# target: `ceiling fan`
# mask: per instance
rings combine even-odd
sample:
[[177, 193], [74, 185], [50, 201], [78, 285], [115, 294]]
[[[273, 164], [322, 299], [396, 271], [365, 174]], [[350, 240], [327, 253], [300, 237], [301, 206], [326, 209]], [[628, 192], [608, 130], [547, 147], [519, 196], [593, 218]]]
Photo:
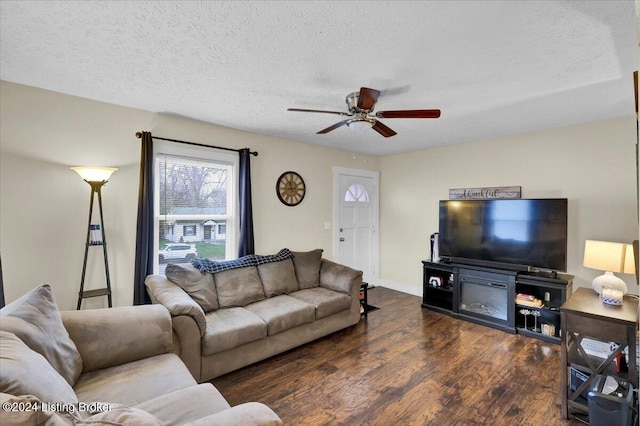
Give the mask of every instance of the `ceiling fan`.
[[334, 114], [348, 116], [349, 118], [317, 132], [317, 134], [324, 134], [345, 125], [355, 130], [359, 130], [369, 126], [386, 138], [396, 135], [396, 132], [376, 119], [379, 118], [439, 118], [441, 113], [440, 109], [418, 110], [403, 110], [379, 111], [373, 114], [374, 107], [381, 92], [370, 88], [362, 87], [359, 92], [354, 92], [346, 96], [345, 100], [348, 108], [348, 112], [330, 111], [309, 109], [287, 108], [288, 111], [308, 112]]

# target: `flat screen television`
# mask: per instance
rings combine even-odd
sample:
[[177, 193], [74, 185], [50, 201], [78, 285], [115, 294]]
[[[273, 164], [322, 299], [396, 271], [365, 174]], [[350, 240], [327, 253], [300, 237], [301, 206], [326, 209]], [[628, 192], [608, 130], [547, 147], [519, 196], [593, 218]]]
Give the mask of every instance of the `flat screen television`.
[[501, 267], [518, 270], [543, 269], [558, 271], [566, 271], [567, 261], [567, 199], [493, 199], [489, 200], [442, 200], [439, 205], [439, 254], [442, 259], [457, 263], [461, 263]]

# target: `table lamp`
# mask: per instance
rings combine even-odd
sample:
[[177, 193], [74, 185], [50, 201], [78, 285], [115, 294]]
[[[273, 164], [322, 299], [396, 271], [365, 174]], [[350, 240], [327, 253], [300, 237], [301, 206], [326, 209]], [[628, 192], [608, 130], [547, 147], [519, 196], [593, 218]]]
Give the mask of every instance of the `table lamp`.
[[635, 274], [635, 262], [633, 258], [633, 249], [631, 244], [590, 240], [586, 240], [585, 247], [583, 265], [589, 268], [605, 271], [604, 274], [595, 278], [592, 283], [592, 287], [601, 297], [604, 288], [614, 292], [607, 291], [607, 295], [619, 293], [621, 303], [622, 296], [627, 293], [628, 288], [625, 282], [613, 273], [618, 273]]

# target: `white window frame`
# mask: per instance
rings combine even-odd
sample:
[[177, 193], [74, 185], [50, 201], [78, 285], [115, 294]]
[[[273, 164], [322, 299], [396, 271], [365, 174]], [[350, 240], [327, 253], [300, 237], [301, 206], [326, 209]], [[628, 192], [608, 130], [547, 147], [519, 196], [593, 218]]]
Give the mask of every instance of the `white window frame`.
[[[238, 181], [239, 160], [237, 155], [224, 154], [211, 149], [158, 141], [154, 141], [153, 165], [155, 177], [159, 176], [159, 163], [158, 158], [163, 155], [175, 157], [181, 157], [186, 160], [201, 161], [209, 161], [229, 166], [230, 172], [227, 178], [228, 182], [227, 201], [227, 214], [223, 216], [219, 215], [205, 215], [201, 217], [205, 220], [226, 220], [227, 226], [225, 245], [225, 255], [227, 259], [235, 258], [237, 253], [239, 230]], [[173, 220], [188, 220], [194, 217], [190, 215], [160, 215], [159, 179], [154, 177], [154, 273], [159, 274], [158, 252], [159, 248], [159, 228], [160, 220], [169, 218]]]

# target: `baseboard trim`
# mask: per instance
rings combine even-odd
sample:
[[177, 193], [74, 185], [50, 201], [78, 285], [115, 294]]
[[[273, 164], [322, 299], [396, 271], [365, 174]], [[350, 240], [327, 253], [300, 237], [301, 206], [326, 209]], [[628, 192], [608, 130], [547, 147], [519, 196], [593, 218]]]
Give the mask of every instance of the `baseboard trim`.
[[412, 284], [396, 282], [384, 280], [378, 280], [378, 286], [387, 288], [409, 294], [417, 296], [422, 297], [422, 290], [421, 286], [412, 285]]

